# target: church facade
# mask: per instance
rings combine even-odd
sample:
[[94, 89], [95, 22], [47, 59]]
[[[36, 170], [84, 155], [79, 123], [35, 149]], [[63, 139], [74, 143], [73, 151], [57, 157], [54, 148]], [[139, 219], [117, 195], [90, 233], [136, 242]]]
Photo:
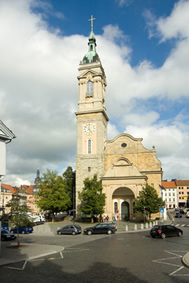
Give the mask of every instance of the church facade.
[[102, 181], [103, 191], [106, 195], [106, 204], [104, 208], [104, 215], [108, 215], [110, 219], [114, 217], [121, 220], [131, 220], [135, 218], [133, 207], [134, 200], [142, 189], [147, 183], [156, 189], [160, 195], [159, 186], [161, 185], [162, 175], [161, 162], [157, 159], [155, 147], [150, 150], [146, 149], [142, 144], [142, 138], [137, 138], [125, 133], [119, 135], [112, 140], [107, 140], [107, 125], [109, 120], [106, 109], [106, 76], [99, 57], [96, 51], [96, 40], [93, 31], [93, 25], [91, 25], [91, 32], [88, 41], [88, 51], [80, 63], [78, 80], [79, 90], [78, 111], [75, 113], [77, 118], [77, 144], [76, 167], [76, 215], [80, 218], [80, 205], [79, 194], [82, 190], [83, 186], [83, 182], [85, 178], [91, 178], [97, 173], [98, 179]]

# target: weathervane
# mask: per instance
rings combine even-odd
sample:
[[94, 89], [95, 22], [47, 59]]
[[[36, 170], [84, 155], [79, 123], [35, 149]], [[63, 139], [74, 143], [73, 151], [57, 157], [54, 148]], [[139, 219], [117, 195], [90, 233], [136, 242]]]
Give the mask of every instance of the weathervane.
[[91, 30], [93, 30], [93, 20], [97, 19], [92, 17], [94, 16], [92, 15], [91, 14], [91, 19], [88, 20], [91, 21]]

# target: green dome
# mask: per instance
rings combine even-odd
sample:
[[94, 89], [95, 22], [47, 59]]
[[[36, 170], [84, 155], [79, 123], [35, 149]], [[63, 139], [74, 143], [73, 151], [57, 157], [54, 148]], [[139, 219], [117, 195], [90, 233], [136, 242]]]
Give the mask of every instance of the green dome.
[[99, 62], [100, 60], [98, 55], [96, 51], [96, 40], [93, 32], [92, 29], [89, 37], [88, 45], [89, 47], [88, 51], [83, 58], [82, 63], [83, 64], [91, 63], [95, 62]]

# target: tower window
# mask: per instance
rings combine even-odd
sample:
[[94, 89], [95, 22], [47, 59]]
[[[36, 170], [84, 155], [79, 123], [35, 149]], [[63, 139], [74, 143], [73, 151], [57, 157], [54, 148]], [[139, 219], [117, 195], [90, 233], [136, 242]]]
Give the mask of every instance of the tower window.
[[88, 172], [91, 172], [91, 167], [88, 167]]
[[93, 82], [92, 81], [88, 81], [87, 84], [87, 91], [86, 96], [93, 96]]
[[92, 140], [90, 139], [88, 139], [87, 144], [87, 153], [90, 154], [91, 154], [92, 150]]

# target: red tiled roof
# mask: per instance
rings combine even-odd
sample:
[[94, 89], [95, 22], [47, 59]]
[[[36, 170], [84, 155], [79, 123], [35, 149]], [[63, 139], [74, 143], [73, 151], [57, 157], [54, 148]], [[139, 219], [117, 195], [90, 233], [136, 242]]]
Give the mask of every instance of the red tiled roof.
[[176, 186], [175, 181], [162, 181], [162, 186], [165, 188], [176, 188]]
[[1, 184], [1, 186], [7, 189], [9, 189], [12, 194], [14, 194], [14, 190], [15, 191], [13, 187], [9, 185], [5, 184]]
[[32, 195], [33, 193], [33, 191], [34, 185], [30, 185], [27, 191], [27, 195], [28, 194]]
[[175, 180], [176, 185], [179, 186], [189, 186], [189, 180]]

